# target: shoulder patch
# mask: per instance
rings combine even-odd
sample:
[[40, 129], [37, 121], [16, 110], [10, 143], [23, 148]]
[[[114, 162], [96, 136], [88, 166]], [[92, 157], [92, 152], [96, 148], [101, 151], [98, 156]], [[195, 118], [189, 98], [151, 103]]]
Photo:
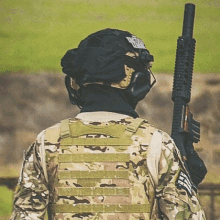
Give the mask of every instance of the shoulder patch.
[[183, 189], [186, 190], [189, 195], [192, 196], [192, 194], [193, 184], [188, 175], [181, 170], [180, 169], [179, 175], [176, 181], [176, 184], [177, 188]]
[[146, 48], [143, 41], [139, 38], [138, 38], [134, 35], [131, 36], [133, 37], [126, 37], [129, 42], [130, 43], [131, 43], [134, 48], [141, 49], [146, 49]]

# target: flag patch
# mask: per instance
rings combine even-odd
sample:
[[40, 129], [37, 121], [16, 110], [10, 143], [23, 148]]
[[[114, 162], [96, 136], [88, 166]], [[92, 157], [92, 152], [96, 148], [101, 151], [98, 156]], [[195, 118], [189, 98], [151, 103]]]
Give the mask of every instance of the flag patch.
[[129, 42], [131, 43], [134, 48], [141, 49], [146, 49], [146, 48], [143, 41], [139, 38], [138, 38], [134, 35], [131, 36], [133, 37], [126, 37]]
[[181, 188], [185, 189], [190, 196], [192, 196], [192, 189], [193, 185], [190, 179], [187, 174], [181, 171], [180, 172], [176, 182], [176, 186], [181, 189]]

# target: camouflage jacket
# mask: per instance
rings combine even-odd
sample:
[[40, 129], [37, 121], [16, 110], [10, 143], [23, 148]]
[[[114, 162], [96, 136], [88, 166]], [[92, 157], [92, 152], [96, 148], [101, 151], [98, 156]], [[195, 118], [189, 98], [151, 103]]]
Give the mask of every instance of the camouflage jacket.
[[[147, 165], [148, 173], [145, 179], [145, 195], [151, 204], [151, 208], [149, 218], [145, 216], [141, 218], [134, 215], [131, 217], [126, 217], [126, 215], [113, 214], [109, 215], [102, 215], [92, 217], [88, 217], [77, 215], [73, 216], [53, 216], [52, 219], [106, 219], [110, 220], [117, 219], [122, 219], [126, 220], [131, 219], [182, 219], [205, 220], [204, 212], [201, 207], [198, 200], [198, 196], [193, 186], [181, 159], [179, 152], [170, 136], [164, 132], [150, 126], [157, 132], [150, 132], [149, 135], [151, 142], [143, 144], [139, 143], [140, 151], [147, 151]], [[32, 144], [28, 150], [24, 159], [18, 184], [14, 194], [14, 207], [11, 219], [17, 220], [18, 219], [45, 219], [49, 204], [59, 200], [54, 192], [53, 184], [56, 180], [57, 168], [55, 161], [50, 162], [46, 159], [49, 154], [59, 151], [57, 144], [45, 144], [45, 132], [49, 129], [60, 131], [60, 122], [52, 127], [41, 132], [37, 137], [36, 142]], [[114, 122], [116, 124], [129, 124], [133, 119], [124, 115], [113, 113], [97, 113], [82, 113], [77, 116], [77, 120], [81, 120], [86, 124], [104, 125]], [[146, 129], [145, 125], [149, 126], [146, 120], [140, 129]]]

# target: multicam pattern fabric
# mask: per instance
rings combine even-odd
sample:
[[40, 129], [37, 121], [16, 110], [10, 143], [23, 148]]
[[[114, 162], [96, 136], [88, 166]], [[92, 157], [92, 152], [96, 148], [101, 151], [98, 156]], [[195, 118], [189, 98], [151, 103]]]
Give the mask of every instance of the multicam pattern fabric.
[[[186, 219], [201, 220], [205, 219], [204, 213], [199, 203], [196, 192], [192, 189], [192, 196], [183, 188], [178, 188], [176, 183], [180, 172], [188, 173], [185, 169], [178, 150], [169, 135], [154, 128], [145, 121], [139, 128], [137, 132], [132, 135], [132, 143], [129, 147], [95, 146], [68, 146], [64, 149], [60, 144], [60, 123], [42, 132], [38, 135], [37, 140], [30, 148], [27, 153], [24, 161], [20, 179], [15, 192], [14, 210], [10, 219], [44, 219], [46, 211], [50, 206], [49, 213], [52, 219], [80, 219], [87, 220], [91, 219], [96, 220], [103, 219], [110, 220], [121, 219], [125, 220], [164, 219]], [[57, 204], [55, 205], [69, 204], [72, 208], [78, 204], [84, 205], [91, 204], [109, 204], [121, 206], [132, 203], [140, 204], [150, 204], [150, 213], [138, 212], [130, 213], [108, 212], [110, 213], [76, 212], [56, 213], [49, 204]], [[74, 178], [70, 179], [66, 178], [58, 178], [60, 171], [69, 172], [78, 170], [87, 171], [114, 171], [118, 169], [121, 171], [128, 170], [132, 173], [133, 183], [127, 179], [94, 179]], [[76, 162], [59, 162], [61, 155], [78, 155], [86, 152], [103, 155], [126, 151], [130, 153], [130, 158], [128, 162], [106, 162], [82, 163], [78, 157]], [[74, 189], [79, 189], [83, 187], [97, 187], [119, 188], [130, 188], [130, 191], [117, 192], [117, 195], [100, 195], [95, 191], [93, 195], [79, 196], [70, 196], [59, 189], [72, 187]], [[102, 123], [98, 122], [92, 122], [84, 123], [101, 126], [113, 124], [128, 125], [135, 119], [128, 118], [115, 121], [111, 121]], [[109, 138], [107, 135], [84, 135], [82, 138]], [[72, 120], [71, 123], [76, 123], [78, 120]], [[108, 190], [103, 193], [110, 194]]]
[[[49, 198], [49, 193], [48, 184], [45, 178], [44, 173], [42, 167], [42, 163], [39, 152], [39, 147], [40, 143], [36, 141], [29, 149], [26, 155], [23, 163], [22, 170], [19, 181], [15, 190], [14, 195], [14, 210], [12, 214], [11, 219], [44, 219], [46, 211], [46, 207], [48, 206]], [[43, 133], [39, 134], [42, 135]]]

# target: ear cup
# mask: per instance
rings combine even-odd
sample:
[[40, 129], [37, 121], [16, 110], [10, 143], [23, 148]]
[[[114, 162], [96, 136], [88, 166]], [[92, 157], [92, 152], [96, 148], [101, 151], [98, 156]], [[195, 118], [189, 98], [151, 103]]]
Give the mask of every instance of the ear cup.
[[81, 102], [80, 95], [78, 91], [72, 88], [71, 83], [71, 78], [68, 76], [66, 76], [65, 79], [65, 85], [67, 89], [69, 97], [71, 104], [76, 105], [77, 105], [80, 109], [82, 104]]
[[151, 87], [150, 84], [150, 72], [148, 71], [144, 71], [146, 72], [137, 72], [133, 73], [132, 77], [131, 82], [127, 89], [124, 90], [124, 93], [127, 99], [132, 102], [136, 104], [145, 97], [148, 92], [149, 92]]

